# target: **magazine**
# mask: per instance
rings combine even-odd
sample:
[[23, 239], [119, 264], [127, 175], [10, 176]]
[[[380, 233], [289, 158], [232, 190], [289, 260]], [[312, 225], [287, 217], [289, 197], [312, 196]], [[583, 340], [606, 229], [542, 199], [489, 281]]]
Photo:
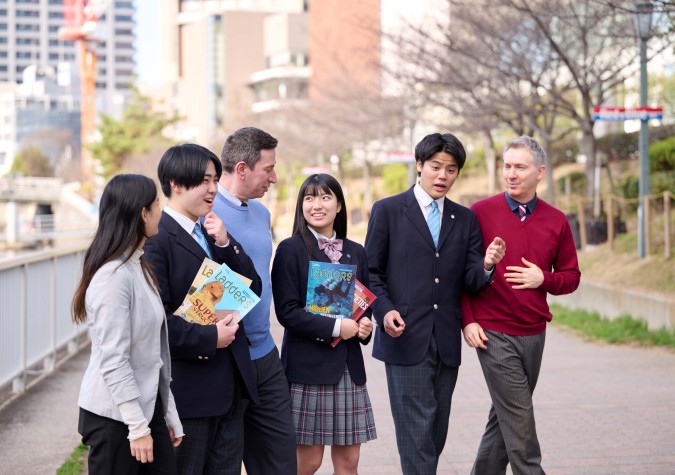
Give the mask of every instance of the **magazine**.
[[[367, 308], [369, 308], [372, 303], [377, 297], [357, 279], [355, 279], [354, 292], [354, 297], [352, 313], [352, 319], [357, 320], [361, 317]], [[341, 337], [336, 337], [331, 341], [331, 346], [335, 347], [342, 339]]]
[[183, 303], [174, 313], [188, 321], [204, 325], [213, 324], [233, 313], [233, 318], [229, 326], [237, 324], [260, 300], [258, 296], [248, 288], [252, 281], [233, 271], [225, 264], [220, 265], [206, 257], [196, 275]]
[[356, 266], [347, 264], [321, 262], [317, 261], [310, 261], [309, 265], [306, 301], [306, 311], [312, 313], [338, 319], [351, 318], [354, 298], [354, 290]]

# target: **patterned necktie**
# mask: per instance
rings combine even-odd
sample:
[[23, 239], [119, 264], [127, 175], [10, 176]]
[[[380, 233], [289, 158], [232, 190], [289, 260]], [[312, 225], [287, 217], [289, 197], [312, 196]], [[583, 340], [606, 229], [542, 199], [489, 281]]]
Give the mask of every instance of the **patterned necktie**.
[[527, 205], [523, 204], [519, 204], [518, 209], [519, 216], [521, 221], [523, 221], [526, 219], [527, 215]]
[[201, 227], [199, 223], [196, 223], [194, 229], [194, 233], [197, 237], [197, 241], [205, 252], [209, 258], [212, 258], [211, 252], [207, 243], [207, 241], [204, 235]]
[[435, 200], [431, 202], [431, 210], [428, 215], [426, 220], [432, 237], [435, 245], [437, 248], [438, 243], [440, 228], [440, 212], [438, 208], [438, 204]]
[[342, 255], [343, 242], [342, 239], [337, 239], [331, 240], [324, 237], [318, 236], [318, 245], [320, 250], [323, 250], [327, 257], [334, 263], [339, 261]]

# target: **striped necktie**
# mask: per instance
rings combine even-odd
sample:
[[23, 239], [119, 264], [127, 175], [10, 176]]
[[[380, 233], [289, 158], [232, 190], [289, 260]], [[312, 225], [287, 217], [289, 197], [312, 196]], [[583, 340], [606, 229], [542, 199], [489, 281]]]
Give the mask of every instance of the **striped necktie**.
[[521, 221], [523, 221], [526, 219], [527, 215], [527, 205], [525, 204], [519, 204], [518, 209], [518, 213]]
[[438, 247], [438, 243], [440, 228], [440, 212], [438, 208], [438, 204], [435, 200], [431, 202], [431, 210], [428, 215], [426, 220], [435, 246]]

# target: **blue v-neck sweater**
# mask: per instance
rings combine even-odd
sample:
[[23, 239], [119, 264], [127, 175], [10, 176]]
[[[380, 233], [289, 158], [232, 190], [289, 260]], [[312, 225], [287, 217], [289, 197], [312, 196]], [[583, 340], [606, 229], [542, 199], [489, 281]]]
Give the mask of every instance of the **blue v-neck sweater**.
[[250, 343], [249, 347], [251, 358], [255, 360], [267, 355], [274, 348], [275, 344], [270, 332], [270, 307], [272, 299], [272, 293], [270, 279], [270, 263], [272, 255], [272, 243], [270, 227], [270, 214], [264, 205], [255, 200], [249, 200], [246, 207], [236, 205], [225, 198], [222, 194], [218, 192], [214, 205], [213, 211], [222, 219], [226, 228], [242, 246], [253, 262], [256, 270], [262, 281], [262, 289], [261, 300], [242, 320]]

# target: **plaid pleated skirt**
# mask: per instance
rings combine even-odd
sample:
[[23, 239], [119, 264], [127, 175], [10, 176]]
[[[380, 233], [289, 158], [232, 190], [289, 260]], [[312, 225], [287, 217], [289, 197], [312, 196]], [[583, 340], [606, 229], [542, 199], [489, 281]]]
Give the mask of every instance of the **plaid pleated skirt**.
[[359, 386], [354, 384], [346, 367], [345, 371], [339, 382], [335, 385], [321, 385], [294, 383], [290, 384], [293, 419], [296, 431], [296, 443], [300, 445], [350, 445], [363, 443], [377, 438], [372, 407], [367, 390], [366, 385]]

